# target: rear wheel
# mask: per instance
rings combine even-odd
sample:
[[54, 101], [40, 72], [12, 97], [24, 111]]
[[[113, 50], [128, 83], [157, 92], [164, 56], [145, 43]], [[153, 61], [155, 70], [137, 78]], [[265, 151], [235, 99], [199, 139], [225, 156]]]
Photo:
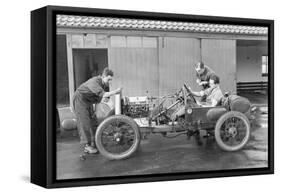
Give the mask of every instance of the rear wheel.
[[99, 125], [97, 129], [95, 139], [96, 137], [96, 145], [100, 153], [104, 156], [109, 159], [114, 160], [124, 159], [130, 157], [137, 149], [139, 145], [140, 141], [140, 134], [138, 126], [134, 120], [129, 117], [122, 115], [114, 115], [106, 119]]
[[217, 122], [215, 128], [215, 138], [220, 148], [226, 151], [236, 151], [244, 147], [247, 142], [248, 142], [250, 135], [250, 123], [247, 117], [243, 114], [239, 112], [235, 111], [230, 111], [221, 116]]

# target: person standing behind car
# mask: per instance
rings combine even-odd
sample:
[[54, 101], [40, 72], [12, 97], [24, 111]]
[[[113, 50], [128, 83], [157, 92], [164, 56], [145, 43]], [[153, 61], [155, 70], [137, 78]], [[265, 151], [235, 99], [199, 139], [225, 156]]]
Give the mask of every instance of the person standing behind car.
[[98, 124], [96, 116], [93, 109], [93, 104], [99, 104], [103, 98], [108, 98], [113, 95], [120, 93], [122, 89], [120, 88], [113, 91], [109, 92], [109, 84], [112, 80], [113, 76], [113, 71], [107, 68], [103, 70], [102, 76], [93, 77], [88, 80], [80, 85], [75, 92], [73, 98], [73, 107], [77, 120], [77, 126], [80, 138], [80, 144], [84, 146], [84, 152], [91, 153], [97, 153], [97, 148], [96, 150], [94, 139], [95, 141], [95, 135], [96, 129]]
[[[214, 71], [212, 70], [201, 61], [197, 63], [196, 62], [195, 67], [197, 80], [195, 81], [199, 84], [198, 85], [202, 86], [203, 91], [204, 90], [210, 87], [209, 84], [210, 77], [213, 73], [214, 75]], [[202, 96], [201, 99], [202, 102], [206, 101], [206, 96]]]

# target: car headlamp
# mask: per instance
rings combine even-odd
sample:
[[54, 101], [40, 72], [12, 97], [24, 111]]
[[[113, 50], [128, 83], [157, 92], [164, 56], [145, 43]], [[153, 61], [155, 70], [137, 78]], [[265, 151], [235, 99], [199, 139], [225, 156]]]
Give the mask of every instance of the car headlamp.
[[188, 108], [187, 111], [188, 114], [192, 114], [192, 108]]

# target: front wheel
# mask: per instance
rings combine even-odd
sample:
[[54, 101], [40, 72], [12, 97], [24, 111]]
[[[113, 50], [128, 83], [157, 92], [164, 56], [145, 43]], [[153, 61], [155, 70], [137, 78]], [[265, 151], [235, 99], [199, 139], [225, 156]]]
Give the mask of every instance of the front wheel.
[[221, 116], [217, 122], [215, 128], [215, 137], [216, 141], [220, 148], [226, 151], [236, 151], [244, 147], [245, 145], [248, 141], [250, 137], [250, 123], [247, 117], [242, 113], [235, 111], [230, 111]]
[[134, 120], [129, 117], [122, 115], [116, 115], [109, 117], [102, 122], [98, 127], [96, 133], [95, 139], [97, 148], [102, 155], [111, 160], [116, 160], [128, 158], [130, 156], [136, 151], [139, 145], [140, 141], [140, 134], [138, 126]]

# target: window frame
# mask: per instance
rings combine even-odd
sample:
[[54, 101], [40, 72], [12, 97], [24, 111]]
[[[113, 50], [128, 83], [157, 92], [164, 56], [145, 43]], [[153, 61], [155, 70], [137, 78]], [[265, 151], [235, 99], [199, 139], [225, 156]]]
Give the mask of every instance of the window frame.
[[[261, 62], [262, 60], [261, 65], [261, 69], [262, 77], [267, 77], [268, 75], [268, 55], [264, 55], [266, 54], [262, 55], [262, 59]], [[266, 72], [263, 72], [263, 65], [267, 66], [266, 67]], [[263, 57], [266, 57], [266, 61], [264, 65], [263, 61]]]

